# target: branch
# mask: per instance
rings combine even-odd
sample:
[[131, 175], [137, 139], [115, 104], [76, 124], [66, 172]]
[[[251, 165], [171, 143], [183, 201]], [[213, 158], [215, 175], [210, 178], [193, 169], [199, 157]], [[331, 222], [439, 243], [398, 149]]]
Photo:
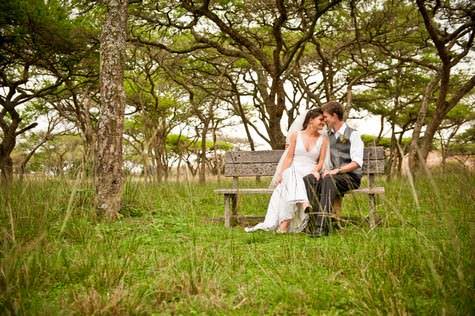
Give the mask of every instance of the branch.
[[190, 1], [181, 1], [184, 8], [196, 15], [200, 16], [204, 16], [216, 24], [222, 32], [229, 35], [233, 40], [242, 45], [250, 52], [251, 52], [254, 57], [259, 60], [265, 69], [270, 73], [272, 73], [272, 67], [269, 61], [262, 50], [258, 49], [257, 46], [244, 36], [240, 34], [235, 30], [222, 21], [216, 14], [210, 11], [208, 7], [210, 1], [205, 1], [200, 8], [195, 8], [194, 6], [190, 5]]
[[469, 39], [467, 43], [464, 48], [464, 49], [461, 53], [457, 55], [457, 57], [453, 59], [450, 65], [450, 67], [451, 67], [455, 65], [464, 57], [469, 53], [472, 48], [473, 50], [473, 44], [475, 35], [475, 31], [473, 28], [472, 30]]
[[133, 39], [129, 39], [128, 42], [135, 44], [139, 46], [149, 46], [156, 47], [171, 53], [182, 54], [190, 53], [195, 51], [197, 50], [209, 48], [212, 46], [208, 45], [198, 45], [190, 47], [186, 49], [173, 49], [161, 43], [153, 42], [145, 40], [139, 37]]
[[475, 75], [473, 75], [470, 79], [470, 80], [465, 83], [452, 97], [448, 102], [448, 110], [449, 110], [455, 106], [463, 97], [475, 87]]
[[444, 64], [448, 64], [450, 62], [450, 58], [447, 52], [443, 42], [438, 33], [440, 32], [434, 24], [433, 25], [432, 19], [429, 15], [424, 5], [424, 0], [416, 0], [417, 5], [422, 16], [426, 28], [431, 38], [434, 43], [439, 54], [440, 59]]
[[15, 136], [17, 136], [31, 129], [36, 127], [39, 124], [36, 122], [33, 123], [20, 130], [16, 132], [15, 131]]
[[302, 45], [308, 41], [313, 35], [315, 28], [315, 26], [318, 20], [322, 15], [341, 2], [343, 0], [335, 0], [325, 7], [322, 11], [318, 11], [318, 5], [319, 1], [315, 1], [315, 7], [316, 11], [317, 11], [311, 24], [308, 28], [306, 33], [299, 39], [290, 52], [289, 56], [286, 61], [282, 68], [284, 70], [288, 68], [290, 63], [293, 61], [294, 56]]
[[456, 30], [450, 34], [445, 39], [446, 42], [449, 42], [458, 37], [459, 37], [463, 36], [466, 30], [475, 27], [475, 21], [470, 21], [462, 25]]

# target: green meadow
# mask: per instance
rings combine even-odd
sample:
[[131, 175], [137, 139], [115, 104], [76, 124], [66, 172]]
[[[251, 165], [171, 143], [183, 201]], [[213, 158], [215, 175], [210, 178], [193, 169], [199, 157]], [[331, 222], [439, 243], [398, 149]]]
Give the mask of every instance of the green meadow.
[[[223, 199], [212, 191], [221, 186], [231, 186], [230, 182], [186, 183], [146, 184], [131, 180], [126, 184], [121, 218], [113, 223], [98, 219], [93, 208], [93, 186], [69, 180], [29, 180], [0, 191], [0, 314], [7, 315], [369, 315], [475, 315], [475, 173], [466, 169], [452, 169], [415, 176], [414, 185], [403, 177], [386, 182], [383, 177], [379, 181], [386, 189], [386, 194], [379, 199], [378, 211], [383, 223], [371, 230], [363, 219], [369, 210], [366, 196], [346, 196], [343, 202], [343, 215], [362, 219], [348, 224], [324, 238], [312, 239], [302, 234], [284, 235], [267, 232], [245, 233], [241, 227], [227, 229], [210, 219], [223, 216]], [[241, 214], [265, 215], [268, 196], [245, 196], [240, 200]], [[247, 185], [254, 185], [255, 181], [249, 178]]]

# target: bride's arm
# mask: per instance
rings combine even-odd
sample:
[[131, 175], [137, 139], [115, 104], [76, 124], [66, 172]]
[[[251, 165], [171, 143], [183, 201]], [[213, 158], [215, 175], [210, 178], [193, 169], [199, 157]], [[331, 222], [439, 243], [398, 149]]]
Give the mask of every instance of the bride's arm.
[[296, 141], [297, 132], [295, 132], [290, 135], [289, 140], [289, 145], [288, 149], [287, 154], [282, 165], [279, 176], [279, 181], [277, 182], [280, 182], [283, 172], [291, 165], [295, 153]]
[[329, 141], [327, 136], [322, 136], [324, 135], [320, 136], [323, 137], [322, 143], [319, 156], [318, 162], [314, 170], [315, 173], [320, 173], [321, 169], [322, 170], [326, 154], [326, 152], [328, 149], [328, 143]]

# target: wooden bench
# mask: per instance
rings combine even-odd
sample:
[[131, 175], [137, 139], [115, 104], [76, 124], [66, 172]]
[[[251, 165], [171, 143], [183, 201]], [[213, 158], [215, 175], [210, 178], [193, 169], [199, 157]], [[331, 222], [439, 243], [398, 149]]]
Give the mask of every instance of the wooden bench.
[[[278, 162], [283, 153], [283, 150], [268, 150], [266, 151], [230, 151], [225, 154], [225, 177], [233, 177], [232, 184], [232, 188], [228, 188], [216, 189], [215, 192], [224, 195], [224, 221], [225, 227], [231, 227], [235, 225], [237, 220], [239, 199], [240, 195], [257, 194], [272, 194], [273, 190], [269, 187], [261, 188], [244, 188], [239, 186], [239, 177], [273, 176]], [[375, 187], [375, 176], [379, 174], [384, 174], [384, 148], [380, 146], [374, 146], [370, 147], [365, 147], [364, 152], [363, 174], [368, 176], [368, 187], [356, 189], [346, 193], [363, 193], [368, 195], [369, 199], [369, 223], [372, 228], [376, 225], [376, 196], [380, 194], [384, 194], [384, 187]], [[337, 201], [337, 205], [334, 207], [335, 215], [339, 217], [339, 210], [341, 206], [341, 201]]]

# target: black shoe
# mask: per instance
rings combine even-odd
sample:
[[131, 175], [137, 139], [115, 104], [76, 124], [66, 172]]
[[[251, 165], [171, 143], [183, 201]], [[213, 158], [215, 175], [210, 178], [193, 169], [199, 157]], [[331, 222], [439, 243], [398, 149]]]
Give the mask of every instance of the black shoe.
[[312, 213], [313, 211], [313, 210], [312, 206], [308, 206], [304, 209], [304, 213], [307, 214]]
[[312, 232], [308, 232], [305, 234], [311, 238], [316, 238], [323, 237], [328, 235], [328, 231], [326, 230], [320, 229], [316, 229], [318, 230]]
[[332, 228], [338, 230], [344, 229], [343, 228], [343, 227], [340, 219], [338, 219], [332, 218], [331, 224], [332, 222]]

